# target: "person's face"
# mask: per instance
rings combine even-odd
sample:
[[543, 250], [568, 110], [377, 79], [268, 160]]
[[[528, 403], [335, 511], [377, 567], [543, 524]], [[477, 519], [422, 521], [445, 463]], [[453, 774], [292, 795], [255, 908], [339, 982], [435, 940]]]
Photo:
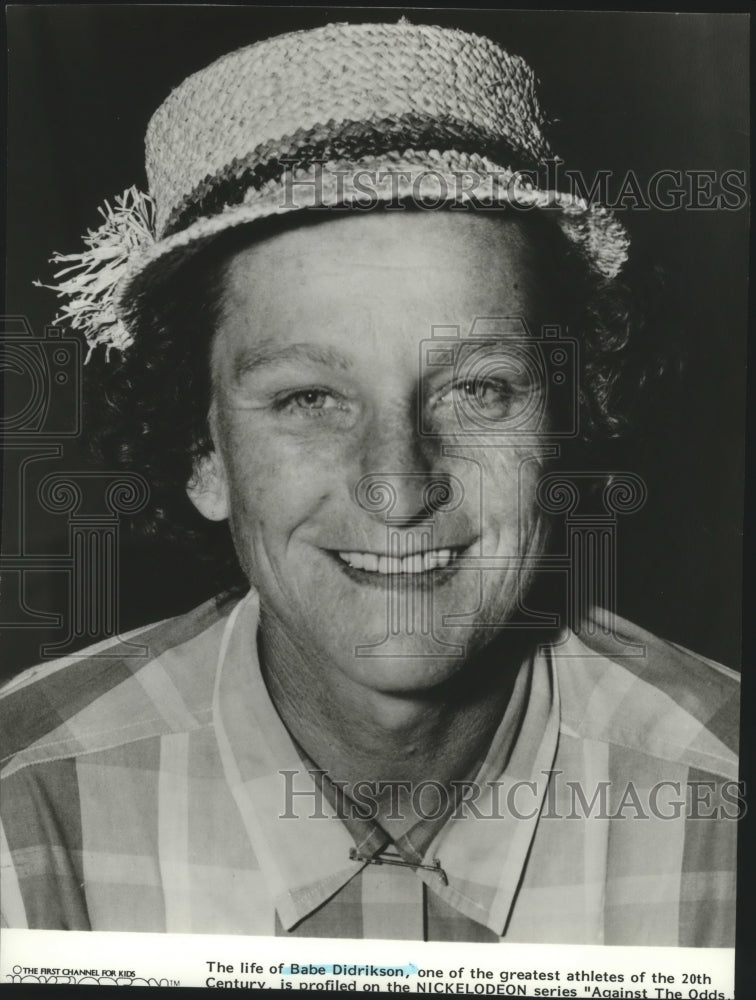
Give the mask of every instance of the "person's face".
[[[542, 385], [523, 362], [522, 336], [511, 323], [486, 321], [486, 340], [469, 334], [476, 318], [524, 317], [533, 336], [548, 317], [547, 276], [540, 274], [525, 224], [468, 213], [407, 211], [349, 216], [283, 232], [235, 253], [227, 267], [223, 307], [212, 350], [213, 398], [209, 420], [216, 451], [201, 464], [189, 495], [207, 517], [229, 520], [240, 564], [259, 593], [264, 616], [311, 663], [318, 663], [337, 683], [347, 678], [376, 690], [395, 693], [428, 690], [450, 677], [512, 617], [521, 587], [532, 573], [518, 569], [516, 557], [536, 555], [543, 550], [545, 530], [534, 499], [541, 464], [539, 437], [546, 429]], [[459, 342], [427, 343], [433, 327], [459, 328]]]

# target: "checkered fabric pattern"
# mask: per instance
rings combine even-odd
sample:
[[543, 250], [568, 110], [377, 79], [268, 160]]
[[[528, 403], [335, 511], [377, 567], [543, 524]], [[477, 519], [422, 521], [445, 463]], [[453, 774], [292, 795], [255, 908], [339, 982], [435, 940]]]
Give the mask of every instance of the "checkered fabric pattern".
[[[422, 822], [394, 844], [401, 857], [423, 861], [427, 868], [373, 864], [369, 859], [387, 845], [382, 830], [340, 819], [331, 794], [317, 781], [274, 710], [256, 660], [257, 598], [254, 592], [238, 602], [213, 603], [69, 659], [31, 669], [6, 686], [0, 699], [3, 923], [13, 927], [482, 941], [727, 946], [733, 941], [735, 856], [738, 694], [737, 674], [615, 618], [615, 630], [642, 655], [620, 656], [601, 613], [522, 665], [508, 707], [476, 779], [479, 794], [461, 803], [442, 823]], [[430, 868], [437, 858], [447, 881]]]

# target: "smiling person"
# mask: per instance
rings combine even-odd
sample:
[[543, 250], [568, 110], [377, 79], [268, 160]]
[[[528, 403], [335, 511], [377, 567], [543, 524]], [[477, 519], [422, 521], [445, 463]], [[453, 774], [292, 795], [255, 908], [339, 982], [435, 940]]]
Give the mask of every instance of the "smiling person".
[[146, 133], [150, 197], [128, 191], [59, 286], [65, 317], [86, 336], [92, 355], [90, 434], [107, 463], [139, 472], [151, 486], [145, 526], [206, 549], [220, 596], [195, 610], [21, 675], [3, 693], [3, 920], [15, 927], [453, 940], [721, 946], [731, 943], [734, 923], [737, 686], [735, 673], [662, 640], [600, 608], [583, 608], [579, 619], [541, 610], [560, 560], [554, 512], [581, 448], [623, 425], [622, 404], [644, 380], [623, 274], [630, 254], [627, 233], [605, 208], [537, 184], [551, 154], [527, 64], [482, 37], [403, 22], [390, 25], [338, 25], [286, 35], [231, 53], [183, 82], [156, 112]]

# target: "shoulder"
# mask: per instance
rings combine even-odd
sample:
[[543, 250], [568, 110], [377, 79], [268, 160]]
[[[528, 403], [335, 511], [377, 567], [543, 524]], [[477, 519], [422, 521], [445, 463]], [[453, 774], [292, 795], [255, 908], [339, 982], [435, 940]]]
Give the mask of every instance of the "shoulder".
[[665, 760], [733, 780], [737, 779], [737, 760], [740, 684], [737, 672], [655, 635], [624, 619], [596, 608], [565, 641], [552, 648], [558, 680], [563, 727], [581, 737], [607, 742], [643, 756]]
[[4, 777], [30, 764], [78, 756], [150, 737], [201, 727], [211, 719], [215, 668], [226, 622], [237, 601], [213, 599], [185, 614], [153, 624], [114, 639], [108, 639], [67, 658], [40, 664], [23, 672], [0, 689], [0, 767]]

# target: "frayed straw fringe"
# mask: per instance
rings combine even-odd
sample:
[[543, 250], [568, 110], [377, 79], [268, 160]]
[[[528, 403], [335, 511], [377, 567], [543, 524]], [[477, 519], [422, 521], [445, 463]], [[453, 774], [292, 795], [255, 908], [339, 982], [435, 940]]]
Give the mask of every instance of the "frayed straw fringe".
[[87, 248], [81, 252], [69, 254], [54, 253], [50, 263], [66, 265], [54, 274], [57, 284], [45, 284], [37, 279], [33, 285], [53, 290], [63, 301], [53, 323], [66, 323], [72, 328], [83, 332], [89, 346], [86, 362], [99, 344], [105, 345], [108, 359], [112, 347], [124, 352], [134, 340], [114, 309], [113, 298], [115, 289], [134, 254], [155, 242], [155, 206], [151, 197], [133, 186], [114, 199], [114, 206], [107, 202], [98, 209], [105, 221], [98, 229], [88, 231], [83, 240]]

